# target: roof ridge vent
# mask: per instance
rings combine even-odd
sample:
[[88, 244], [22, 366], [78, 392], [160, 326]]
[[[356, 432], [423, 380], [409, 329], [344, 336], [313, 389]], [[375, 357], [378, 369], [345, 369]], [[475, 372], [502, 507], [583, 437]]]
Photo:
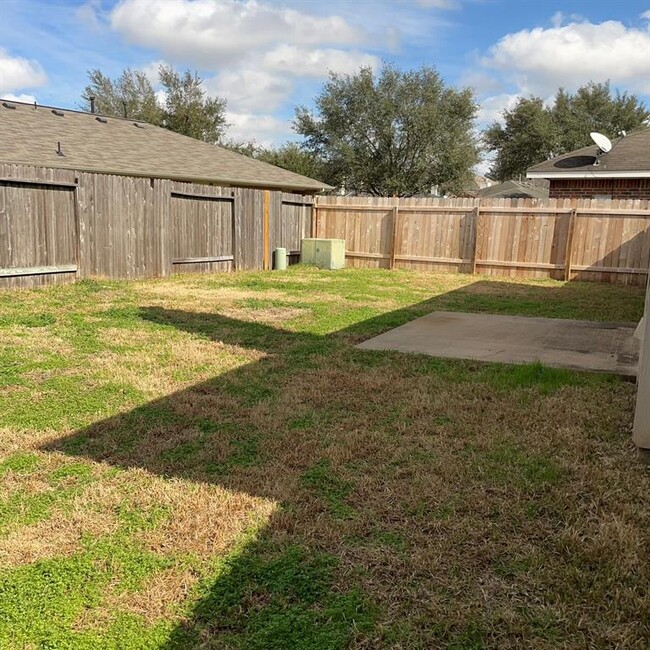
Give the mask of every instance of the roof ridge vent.
[[108, 120], [104, 117], [97, 116], [96, 118], [95, 116], [96, 121], [101, 122], [99, 123], [104, 123], [104, 124], [108, 122]]
[[145, 128], [145, 125], [140, 123], [134, 122], [133, 121], [133, 125], [138, 128], [143, 129]]
[[2, 101], [2, 106], [8, 109], [15, 110], [17, 109], [16, 105], [6, 101]]
[[57, 109], [52, 109], [52, 113], [57, 116], [62, 117], [64, 116], [64, 112]]

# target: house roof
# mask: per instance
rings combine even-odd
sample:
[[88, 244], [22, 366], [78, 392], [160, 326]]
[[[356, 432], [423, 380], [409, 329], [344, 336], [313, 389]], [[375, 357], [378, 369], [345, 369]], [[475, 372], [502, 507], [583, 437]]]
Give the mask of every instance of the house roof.
[[598, 155], [600, 150], [595, 144], [570, 152], [530, 167], [527, 171], [527, 178], [645, 178], [650, 177], [650, 128], [643, 128], [627, 135], [616, 139], [612, 141], [613, 146], [609, 152]]
[[532, 184], [534, 183], [510, 180], [484, 188], [475, 193], [478, 198], [528, 198], [545, 199], [549, 197], [549, 190], [547, 186]]
[[[172, 179], [181, 181], [217, 183], [225, 185], [257, 187], [303, 191], [317, 191], [331, 188], [327, 184], [216, 146], [146, 123], [82, 112], [3, 100], [0, 104], [0, 162], [22, 164], [102, 173]], [[57, 154], [58, 142], [63, 155]]]

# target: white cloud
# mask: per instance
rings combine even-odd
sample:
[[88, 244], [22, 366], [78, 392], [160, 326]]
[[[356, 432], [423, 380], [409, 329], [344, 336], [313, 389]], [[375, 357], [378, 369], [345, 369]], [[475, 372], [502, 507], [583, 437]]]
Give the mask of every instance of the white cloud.
[[492, 155], [489, 157], [487, 157], [482, 160], [476, 165], [473, 168], [474, 173], [481, 176], [486, 176], [490, 169], [493, 162], [494, 156]]
[[590, 81], [602, 82], [610, 79], [613, 85], [643, 91], [647, 83], [650, 54], [650, 34], [643, 30], [628, 27], [617, 21], [608, 21], [598, 24], [587, 22], [574, 22], [564, 25], [560, 23], [561, 17], [556, 16], [554, 27], [524, 30], [504, 36], [481, 61], [482, 65], [500, 71], [523, 92], [544, 96], [553, 92], [560, 86], [573, 90]]
[[2, 95], [2, 99], [9, 101], [28, 103], [32, 104], [37, 101], [35, 96], [30, 94], [21, 94], [17, 95], [10, 93], [6, 93]]
[[296, 9], [260, 0], [121, 0], [110, 13], [111, 26], [132, 44], [153, 49], [162, 58], [142, 68], [153, 83], [157, 86], [157, 67], [164, 61], [183, 66], [196, 66], [206, 74], [205, 88], [210, 95], [217, 95], [226, 99], [233, 118], [229, 136], [235, 137], [246, 128], [268, 141], [272, 130], [282, 123], [281, 130], [287, 134], [286, 122], [274, 122], [269, 116], [293, 95], [297, 79], [325, 79], [329, 70], [341, 73], [354, 73], [363, 65], [376, 69], [380, 66], [380, 58], [358, 49], [370, 40], [367, 32], [338, 15], [311, 15], [307, 3]]
[[147, 65], [141, 67], [140, 69], [154, 87], [158, 86], [160, 82], [159, 77], [159, 69], [161, 65], [168, 65], [167, 62], [161, 59], [160, 59], [149, 62]]
[[89, 0], [78, 7], [75, 11], [75, 15], [76, 19], [92, 31], [98, 31], [102, 28], [101, 11], [101, 0]]
[[247, 142], [251, 140], [260, 145], [266, 147], [282, 143], [294, 134], [289, 121], [280, 119], [272, 115], [266, 114], [226, 112], [226, 121], [231, 125], [227, 133], [227, 138]]
[[640, 15], [640, 17], [645, 19], [650, 20], [650, 10], [647, 10]]
[[166, 91], [162, 90], [159, 90], [155, 92], [156, 101], [158, 105], [162, 108], [166, 106], [167, 99], [167, 95]]
[[355, 50], [328, 49], [308, 49], [285, 44], [265, 53], [261, 59], [261, 64], [264, 68], [297, 76], [320, 78], [326, 76], [329, 71], [348, 74], [356, 72], [362, 66], [377, 70], [382, 62], [378, 57]]
[[293, 91], [293, 84], [287, 78], [257, 69], [236, 69], [234, 70], [226, 70], [205, 82], [205, 87], [209, 94], [224, 97], [228, 103], [228, 107], [234, 111], [248, 112], [263, 111], [272, 111], [279, 107]]
[[122, 0], [111, 13], [111, 25], [130, 42], [141, 46], [159, 49], [167, 58], [191, 61], [195, 65], [213, 69], [218, 65], [235, 63], [252, 52], [284, 42], [300, 45], [314, 45], [322, 43], [355, 44], [365, 41], [364, 34], [339, 16], [318, 16], [254, 0], [240, 2], [233, 0], [167, 0], [163, 4], [157, 0]]
[[505, 93], [489, 97], [480, 102], [477, 118], [478, 125], [484, 126], [490, 124], [495, 121], [503, 123], [502, 114], [504, 110], [512, 110], [515, 106], [521, 95], [516, 93], [511, 94]]
[[47, 81], [47, 77], [41, 66], [37, 61], [28, 59], [21, 57], [11, 57], [6, 50], [0, 48], [0, 93], [4, 96], [12, 92], [42, 86]]
[[458, 80], [458, 86], [472, 88], [477, 95], [482, 96], [489, 93], [494, 94], [504, 89], [504, 85], [502, 81], [491, 74], [472, 66], [472, 68], [466, 71]]

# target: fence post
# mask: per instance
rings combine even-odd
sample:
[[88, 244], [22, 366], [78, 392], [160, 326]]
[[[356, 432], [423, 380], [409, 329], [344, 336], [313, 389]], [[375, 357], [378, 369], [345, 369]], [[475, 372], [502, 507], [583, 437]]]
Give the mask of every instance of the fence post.
[[479, 241], [481, 230], [480, 226], [481, 224], [481, 219], [480, 208], [478, 204], [474, 209], [474, 245], [472, 255], [472, 264], [471, 273], [476, 275], [477, 259], [478, 255]]
[[397, 249], [397, 237], [398, 229], [399, 209], [399, 205], [397, 204], [393, 206], [392, 213], [392, 235], [391, 240], [390, 263], [390, 269], [394, 269], [395, 264], [395, 260]]
[[316, 238], [317, 234], [317, 207], [318, 209], [317, 201], [317, 197], [314, 197], [314, 201], [312, 205], [311, 217], [310, 236], [312, 238]]
[[264, 270], [269, 270], [269, 204], [270, 194], [269, 190], [264, 190], [264, 197], [263, 220], [263, 266]]
[[567, 240], [565, 254], [565, 268], [564, 277], [565, 281], [569, 281], [571, 276], [571, 263], [573, 244], [573, 238], [575, 219], [578, 210], [574, 207], [569, 214], [569, 218], [567, 236]]

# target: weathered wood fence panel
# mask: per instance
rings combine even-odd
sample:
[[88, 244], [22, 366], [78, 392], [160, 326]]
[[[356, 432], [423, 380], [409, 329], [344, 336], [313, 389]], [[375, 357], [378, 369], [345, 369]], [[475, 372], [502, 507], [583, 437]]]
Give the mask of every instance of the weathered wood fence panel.
[[378, 267], [477, 273], [497, 276], [592, 280], [628, 284], [644, 284], [650, 264], [650, 200], [590, 200], [556, 199], [541, 201], [518, 199], [501, 199], [486, 201], [474, 199], [411, 199], [328, 196], [315, 199], [314, 236], [345, 239], [347, 264], [351, 267]]
[[77, 176], [79, 183], [77, 191], [80, 232], [80, 277], [134, 278], [155, 277], [169, 274], [168, 255], [165, 249], [168, 236], [167, 214], [168, 210], [169, 181], [81, 172]]
[[262, 269], [264, 264], [264, 191], [247, 188], [235, 188], [235, 208], [234, 229], [236, 234], [235, 239], [235, 269], [242, 270]]
[[269, 190], [225, 187], [130, 176], [111, 175], [17, 165], [0, 164], [0, 287], [29, 287], [90, 277], [123, 278], [161, 277], [180, 272], [208, 272], [268, 268], [272, 247], [286, 246], [297, 262], [301, 239], [310, 234], [312, 196]]
[[78, 261], [74, 179], [64, 174], [58, 177], [52, 174], [46, 174], [41, 170], [24, 168], [20, 166], [0, 165], [0, 191], [0, 286], [17, 288], [74, 281]]
[[272, 192], [272, 199], [270, 238], [270, 248], [271, 252], [278, 247], [286, 247], [289, 257], [289, 264], [298, 263], [300, 258], [301, 240], [311, 236], [311, 229], [313, 196], [287, 193]]
[[169, 225], [171, 245], [171, 255], [172, 273], [228, 271], [233, 269], [234, 263], [234, 208], [235, 198], [230, 188], [203, 186], [176, 182], [172, 183]]

